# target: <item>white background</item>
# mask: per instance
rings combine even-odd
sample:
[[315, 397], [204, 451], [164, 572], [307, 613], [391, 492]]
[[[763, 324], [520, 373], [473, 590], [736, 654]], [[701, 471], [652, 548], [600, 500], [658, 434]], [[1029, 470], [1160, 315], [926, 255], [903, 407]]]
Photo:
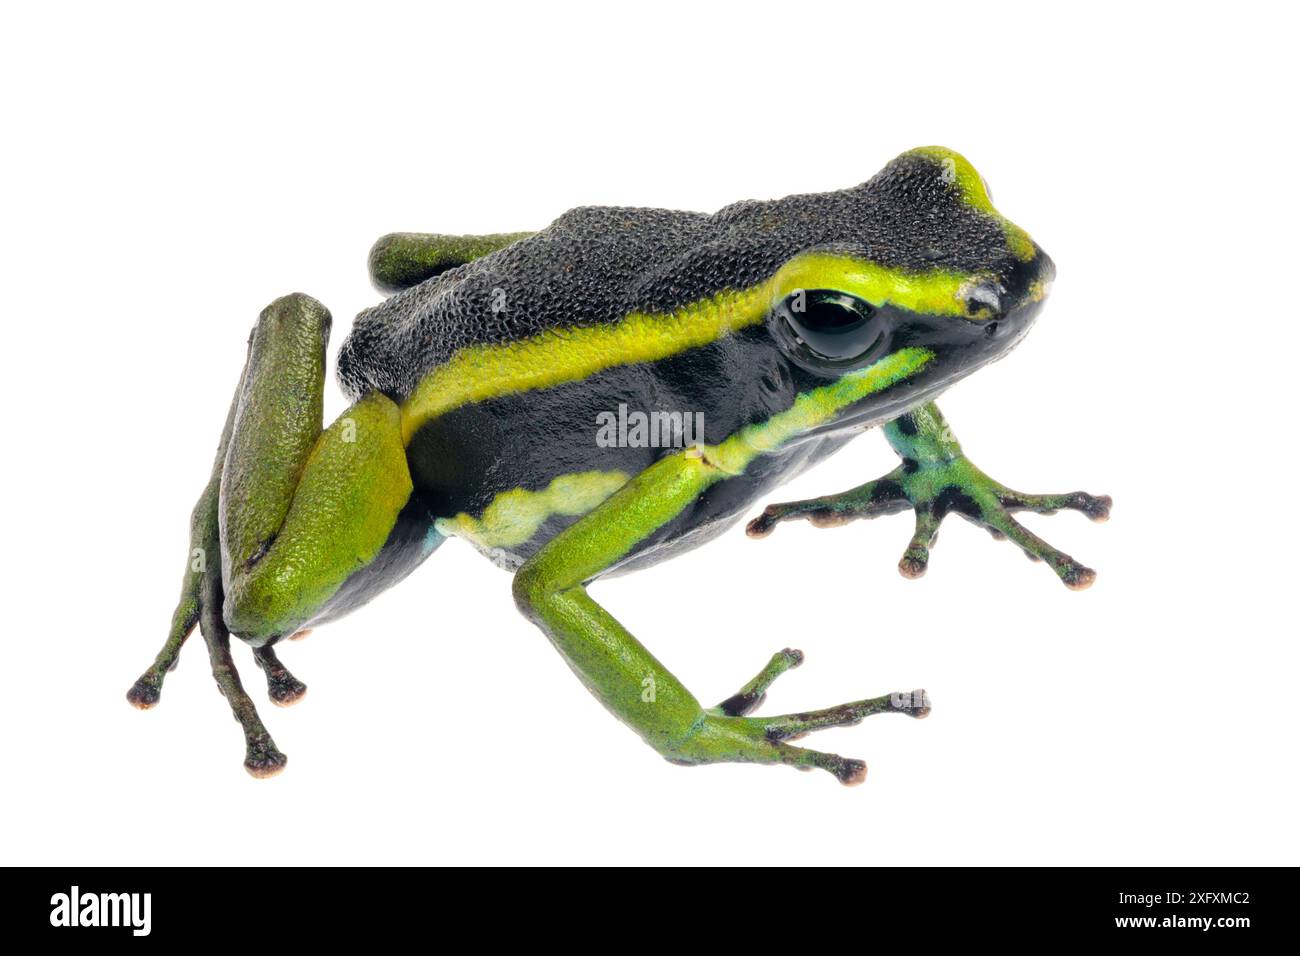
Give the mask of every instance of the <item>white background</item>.
[[[0, 36], [3, 101], [4, 610], [3, 773], [0, 857], [11, 863], [1019, 863], [1086, 864], [1296, 863], [1294, 386], [1297, 336], [1293, 35], [1261, 7], [1011, 6], [746, 3], [567, 8], [367, 3], [347, 12], [324, 5], [56, 5], [7, 13]], [[336, 347], [357, 310], [377, 300], [363, 270], [369, 243], [388, 230], [483, 232], [538, 228], [574, 204], [626, 204], [712, 210], [735, 200], [852, 186], [904, 149], [933, 142], [961, 150], [990, 182], [996, 203], [1054, 256], [1060, 275], [1037, 328], [1014, 355], [953, 388], [941, 404], [971, 457], [1000, 480], [1029, 491], [1089, 490], [1116, 498], [1109, 525], [1068, 513], [1025, 523], [1100, 572], [1092, 590], [1073, 594], [1010, 546], [955, 518], [946, 523], [927, 578], [907, 582], [893, 570], [912, 529], [905, 515], [828, 531], [788, 524], [760, 543], [736, 530], [703, 550], [592, 590], [707, 703], [727, 696], [779, 647], [801, 646], [808, 662], [775, 685], [768, 713], [927, 686], [936, 708], [924, 723], [884, 716], [806, 742], [869, 761], [864, 787], [777, 767], [670, 767], [601, 709], [511, 603], [508, 577], [453, 540], [400, 588], [282, 654], [311, 691], [294, 710], [271, 708], [246, 648], [236, 660], [290, 766], [276, 780], [251, 780], [241, 768], [242, 741], [195, 637], [153, 712], [135, 712], [122, 696], [162, 643], [185, 563], [188, 512], [204, 481], [254, 317], [286, 291], [310, 291], [334, 310]], [[871, 434], [786, 490], [781, 499], [845, 490], [893, 466], [884, 440]], [[345, 406], [331, 379], [326, 418]]]

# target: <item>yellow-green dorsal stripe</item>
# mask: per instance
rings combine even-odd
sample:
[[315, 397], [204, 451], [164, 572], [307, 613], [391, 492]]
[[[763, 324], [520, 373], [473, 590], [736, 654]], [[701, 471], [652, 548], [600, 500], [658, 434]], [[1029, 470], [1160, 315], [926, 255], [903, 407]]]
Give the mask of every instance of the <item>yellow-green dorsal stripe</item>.
[[854, 294], [874, 305], [892, 305], [920, 313], [965, 316], [962, 288], [983, 277], [938, 270], [914, 273], [839, 254], [813, 252], [794, 257], [771, 279], [741, 291], [727, 290], [668, 313], [633, 313], [612, 324], [571, 327], [508, 343], [472, 346], [456, 352], [448, 361], [429, 373], [402, 406], [402, 432], [407, 444], [422, 425], [456, 408], [498, 397], [578, 381], [611, 367], [659, 360], [708, 344], [739, 329], [763, 322], [774, 299], [800, 289], [833, 288]]
[[492, 398], [577, 381], [613, 366], [658, 360], [709, 343], [734, 330], [761, 321], [766, 312], [765, 285], [738, 292], [724, 292], [670, 314], [633, 313], [615, 324], [564, 329], [505, 344], [473, 346], [459, 351], [422, 381], [403, 407], [403, 432], [407, 443], [422, 424], [458, 407]]

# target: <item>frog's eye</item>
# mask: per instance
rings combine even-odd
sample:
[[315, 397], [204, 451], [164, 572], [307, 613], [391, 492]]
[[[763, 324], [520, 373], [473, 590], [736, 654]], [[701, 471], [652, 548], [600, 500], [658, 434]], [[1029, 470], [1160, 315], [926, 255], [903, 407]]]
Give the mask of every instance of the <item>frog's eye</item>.
[[799, 290], [783, 299], [778, 308], [785, 321], [798, 339], [808, 348], [819, 356], [836, 361], [853, 359], [872, 351], [884, 334], [884, 324], [877, 310], [868, 303], [854, 296], [835, 290]]

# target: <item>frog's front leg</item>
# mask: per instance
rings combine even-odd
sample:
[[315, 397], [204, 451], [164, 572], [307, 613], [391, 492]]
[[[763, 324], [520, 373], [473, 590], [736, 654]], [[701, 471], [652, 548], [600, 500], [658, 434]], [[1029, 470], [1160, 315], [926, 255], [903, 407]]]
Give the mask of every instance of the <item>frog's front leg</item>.
[[881, 478], [844, 493], [802, 501], [770, 505], [746, 527], [752, 537], [766, 536], [779, 522], [802, 517], [821, 527], [913, 509], [916, 517], [915, 532], [899, 565], [902, 575], [914, 578], [923, 575], [943, 517], [953, 511], [990, 531], [997, 538], [1009, 538], [1032, 559], [1045, 561], [1070, 589], [1084, 589], [1094, 582], [1095, 572], [1031, 533], [1010, 515], [1020, 510], [1048, 514], [1064, 509], [1079, 510], [1095, 521], [1107, 520], [1112, 502], [1110, 496], [1095, 496], [1079, 491], [1061, 494], [1034, 495], [1017, 492], [997, 482], [975, 467], [962, 451], [937, 407], [931, 402], [885, 425], [886, 438], [904, 462]]
[[788, 740], [819, 729], [854, 724], [874, 713], [896, 712], [922, 718], [929, 710], [924, 691], [888, 695], [815, 711], [764, 718], [747, 716], [777, 676], [803, 661], [799, 651], [783, 651], [735, 695], [708, 710], [610, 614], [590, 597], [584, 585], [628, 555], [639, 542], [675, 517], [708, 488], [731, 476], [711, 462], [708, 451], [687, 450], [660, 460], [615, 493], [600, 506], [551, 540], [515, 574], [514, 594], [521, 611], [544, 631], [591, 693], [669, 761], [686, 764], [724, 762], [781, 763], [802, 769], [823, 768], [848, 785], [862, 781], [867, 767], [861, 761], [789, 745]]

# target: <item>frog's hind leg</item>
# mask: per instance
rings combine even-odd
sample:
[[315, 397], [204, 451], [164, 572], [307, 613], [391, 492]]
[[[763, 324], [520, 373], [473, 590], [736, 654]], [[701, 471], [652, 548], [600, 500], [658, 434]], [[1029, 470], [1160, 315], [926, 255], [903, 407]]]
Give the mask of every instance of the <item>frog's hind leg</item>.
[[[277, 457], [295, 467], [301, 466], [302, 450], [319, 433], [324, 364], [323, 348], [329, 325], [328, 312], [306, 296], [291, 296], [273, 303], [263, 313], [249, 341], [249, 353], [221, 435], [210, 478], [192, 512], [190, 546], [181, 594], [167, 639], [153, 663], [127, 692], [128, 701], [144, 710], [158, 703], [166, 673], [175, 667], [184, 642], [198, 624], [207, 645], [214, 679], [246, 735], [246, 767], [254, 776], [269, 776], [279, 771], [286, 762], [258, 716], [255, 705], [243, 689], [230, 649], [230, 634], [223, 616], [225, 596], [221, 518], [223, 479], [233, 443], [246, 450], [249, 429], [247, 422], [265, 409], [264, 403], [249, 398], [257, 378], [268, 379], [271, 365], [277, 364], [272, 340], [285, 340], [284, 334], [271, 334], [275, 327], [297, 327], [298, 355], [289, 364], [287, 388], [297, 408], [287, 417], [295, 422], [278, 430]], [[243, 421], [245, 436], [242, 441], [231, 441]], [[227, 487], [227, 494], [244, 495], [245, 489]], [[280, 483], [267, 476], [269, 487], [284, 486], [283, 475]], [[320, 340], [317, 348], [311, 348], [312, 329]]]
[[180, 598], [174, 612], [166, 641], [151, 665], [136, 681], [127, 694], [128, 702], [141, 709], [149, 709], [158, 703], [166, 673], [175, 669], [182, 647], [200, 620], [205, 582], [213, 578], [219, 588], [221, 575], [218, 518], [218, 503], [223, 466], [238, 405], [239, 393], [237, 389], [224, 425], [209, 480], [192, 511], [190, 525], [190, 547], [187, 557]]
[[[214, 677], [246, 735], [246, 767], [255, 777], [273, 774], [285, 764], [242, 686], [230, 652], [231, 633], [253, 646], [274, 702], [291, 704], [306, 690], [280, 663], [271, 646], [329, 610], [336, 595], [350, 605], [363, 601], [375, 588], [360, 572], [381, 554], [412, 492], [396, 405], [384, 396], [372, 393], [359, 401], [322, 432], [323, 381], [330, 316], [323, 306], [306, 296], [296, 295], [277, 300], [263, 312], [251, 338], [247, 363], [223, 435], [213, 474], [194, 512], [191, 565], [169, 637], [153, 666], [136, 682], [127, 697], [140, 707], [156, 702], [163, 678], [196, 620], [207, 643]], [[384, 561], [385, 581], [407, 571]], [[360, 579], [364, 586], [345, 590]]]
[[141, 709], [148, 709], [158, 703], [166, 673], [175, 668], [182, 646], [197, 624], [207, 644], [213, 674], [220, 691], [227, 699], [246, 736], [246, 767], [254, 776], [270, 776], [282, 769], [287, 759], [278, 749], [258, 716], [255, 706], [242, 687], [230, 650], [229, 633], [222, 617], [223, 593], [220, 558], [220, 538], [218, 512], [221, 476], [244, 379], [241, 375], [241, 390], [237, 390], [220, 441], [212, 474], [192, 512], [191, 521], [191, 546], [180, 599], [174, 614], [167, 639], [153, 663], [127, 692], [128, 701]]
[[383, 294], [392, 294], [420, 283], [447, 270], [482, 257], [529, 236], [531, 232], [474, 235], [453, 235], [410, 233], [394, 233], [383, 236], [372, 247], [369, 254], [369, 271], [372, 285]]

